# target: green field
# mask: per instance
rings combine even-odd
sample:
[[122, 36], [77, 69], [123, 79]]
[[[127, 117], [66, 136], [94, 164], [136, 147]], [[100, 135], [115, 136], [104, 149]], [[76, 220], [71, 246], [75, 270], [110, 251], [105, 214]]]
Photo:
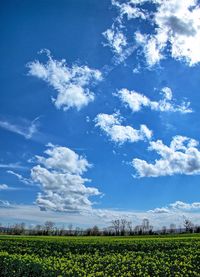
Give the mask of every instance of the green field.
[[28, 276], [33, 277], [37, 276], [41, 277], [62, 276], [74, 277], [79, 276], [92, 277], [96, 276], [109, 277], [114, 277], [150, 276], [154, 277], [159, 276], [200, 276], [200, 235], [180, 235], [178, 236], [167, 236], [115, 237], [28, 237], [0, 236], [0, 277], [26, 277]]

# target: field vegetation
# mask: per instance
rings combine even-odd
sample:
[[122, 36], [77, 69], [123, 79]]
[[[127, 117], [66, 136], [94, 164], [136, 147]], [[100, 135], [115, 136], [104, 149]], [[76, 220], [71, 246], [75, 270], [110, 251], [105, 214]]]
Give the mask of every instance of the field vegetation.
[[179, 276], [190, 277], [200, 276], [200, 235], [196, 234], [186, 234], [184, 235], [148, 236], [120, 237], [56, 237], [46, 236], [48, 237], [23, 236], [0, 236], [0, 276], [3, 277], [61, 277], [93, 277], [97, 276], [108, 277], [115, 277], [150, 276], [154, 277], [159, 276]]

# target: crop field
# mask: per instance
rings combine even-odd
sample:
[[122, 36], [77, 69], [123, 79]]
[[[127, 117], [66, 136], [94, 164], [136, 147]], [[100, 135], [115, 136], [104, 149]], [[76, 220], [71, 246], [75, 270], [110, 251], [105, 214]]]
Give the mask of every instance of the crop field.
[[65, 276], [70, 277], [93, 277], [97, 276], [108, 277], [115, 277], [150, 276], [154, 277], [159, 276], [192, 276], [190, 277], [200, 276], [200, 235], [181, 235], [177, 236], [160, 236], [124, 237], [46, 237], [0, 236], [0, 277], [37, 277], [35, 276], [57, 277]]

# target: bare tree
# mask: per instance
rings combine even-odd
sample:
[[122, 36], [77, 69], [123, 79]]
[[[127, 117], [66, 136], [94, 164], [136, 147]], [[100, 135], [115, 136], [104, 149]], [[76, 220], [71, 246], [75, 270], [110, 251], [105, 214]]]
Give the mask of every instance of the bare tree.
[[110, 223], [112, 223], [112, 228], [114, 229], [115, 233], [115, 235], [119, 235], [120, 233], [120, 220], [118, 219], [116, 220], [114, 220]]
[[125, 219], [121, 219], [120, 222], [120, 231], [121, 235], [125, 235], [127, 229], [127, 225], [128, 221]]
[[186, 232], [193, 232], [194, 225], [189, 219], [185, 219], [184, 221], [184, 225]]
[[25, 223], [21, 222], [23, 223], [18, 223], [14, 224], [11, 228], [13, 232], [13, 234], [18, 235], [23, 234], [25, 230]]
[[44, 224], [44, 228], [46, 232], [47, 236], [48, 235], [52, 233], [55, 226], [55, 223], [51, 221], [46, 221]]
[[129, 234], [130, 235], [131, 235], [133, 231], [132, 222], [131, 221], [127, 221], [127, 227]]

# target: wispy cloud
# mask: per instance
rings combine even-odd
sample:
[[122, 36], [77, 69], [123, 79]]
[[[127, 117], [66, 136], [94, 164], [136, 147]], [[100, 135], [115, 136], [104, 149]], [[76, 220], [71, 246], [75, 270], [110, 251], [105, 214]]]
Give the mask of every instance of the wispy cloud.
[[3, 190], [8, 190], [8, 185], [4, 184], [0, 184], [0, 191]]
[[[112, 5], [118, 8], [119, 12], [119, 16], [117, 19], [121, 25], [124, 18], [129, 20], [137, 18], [140, 18], [144, 20], [150, 17], [149, 16], [149, 15], [140, 5], [144, 3], [144, 2], [148, 2], [148, 0], [133, 0], [127, 1], [124, 3], [120, 3], [120, 1], [116, 0], [112, 0]], [[138, 7], [136, 6], [138, 3]]]
[[36, 132], [37, 134], [38, 128], [38, 123], [39, 117], [38, 117], [33, 120], [34, 121], [29, 121], [25, 119], [21, 120], [20, 124], [8, 121], [9, 120], [0, 120], [0, 127], [6, 130], [17, 134], [22, 136], [27, 139], [31, 139]]
[[0, 191], [11, 191], [20, 190], [23, 189], [19, 187], [15, 187], [9, 186], [6, 184], [0, 184]]
[[5, 164], [1, 163], [0, 166], [0, 168], [5, 169], [20, 169], [18, 170], [22, 169], [21, 170], [27, 169], [27, 167], [22, 165], [19, 163], [13, 163]]
[[80, 66], [76, 64], [69, 66], [66, 64], [66, 60], [63, 59], [59, 61], [52, 58], [49, 50], [43, 50], [40, 52], [46, 52], [48, 59], [48, 63], [44, 64], [38, 61], [30, 62], [27, 66], [29, 70], [28, 74], [36, 77], [44, 81], [56, 90], [57, 94], [57, 98], [52, 98], [53, 103], [55, 104], [56, 108], [66, 110], [70, 108], [75, 108], [79, 110], [94, 100], [94, 93], [89, 88], [95, 83], [102, 80], [102, 75], [100, 71], [96, 69], [92, 69], [85, 65], [84, 66]]
[[118, 29], [117, 30], [114, 26], [114, 24], [111, 28], [106, 30], [103, 34], [104, 38], [105, 37], [107, 41], [107, 43], [102, 44], [105, 46], [109, 46], [115, 54], [119, 56], [123, 56], [123, 52], [125, 51], [127, 44], [126, 38], [124, 34]]
[[11, 205], [9, 201], [4, 200], [0, 200], [0, 211], [2, 208], [6, 208], [11, 207]]
[[19, 181], [27, 185], [32, 185], [33, 183], [31, 179], [30, 178], [26, 178], [22, 176], [22, 175], [15, 172], [11, 170], [7, 170], [7, 173], [10, 174], [11, 174], [17, 177]]
[[96, 124], [95, 126], [100, 128], [110, 137], [111, 141], [121, 144], [125, 143], [126, 142], [136, 142], [140, 140], [144, 140], [149, 139], [152, 137], [152, 131], [148, 129], [149, 128], [145, 125], [140, 125], [140, 129], [138, 130], [130, 126], [124, 126], [121, 124], [123, 119], [119, 114], [120, 113], [109, 114], [105, 114], [101, 113], [96, 116], [95, 120]]
[[127, 20], [139, 18], [146, 19], [147, 15], [140, 9], [135, 6], [131, 5], [129, 2], [120, 4], [119, 2], [114, 0], [112, 3], [113, 6], [117, 7], [117, 8], [119, 12], [119, 17], [115, 18], [113, 23], [112, 26], [102, 33], [105, 39], [103, 43], [104, 48], [105, 47], [109, 47], [115, 56], [113, 57], [113, 61], [115, 65], [117, 65], [121, 63], [127, 59], [134, 51], [137, 47], [131, 42], [129, 42], [128, 37], [126, 34], [126, 27], [124, 23]]

